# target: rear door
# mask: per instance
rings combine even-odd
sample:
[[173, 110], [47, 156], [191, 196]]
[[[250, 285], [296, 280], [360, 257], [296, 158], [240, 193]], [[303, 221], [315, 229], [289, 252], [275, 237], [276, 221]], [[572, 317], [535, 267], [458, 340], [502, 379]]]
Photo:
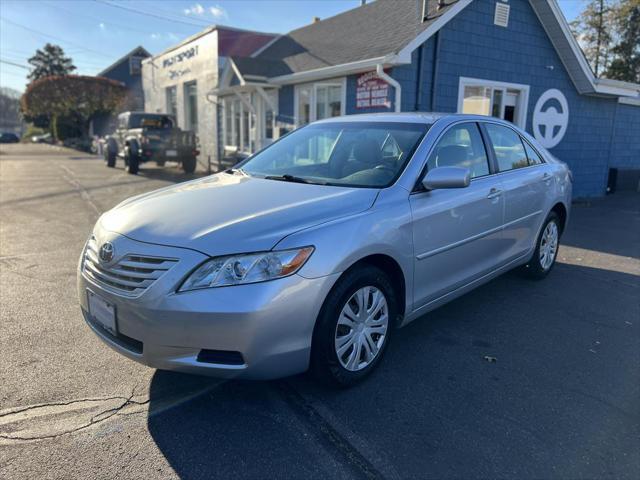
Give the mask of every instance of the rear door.
[[[504, 125], [488, 122], [481, 122], [490, 144], [504, 193], [505, 216], [504, 221], [504, 238], [506, 250], [506, 261], [510, 261], [528, 253], [534, 243], [538, 229], [543, 219], [546, 195], [548, 187], [552, 179], [539, 156], [537, 160], [533, 156], [534, 150], [520, 136], [514, 129]], [[528, 157], [526, 146], [531, 152]]]
[[457, 166], [467, 168], [471, 171], [472, 180], [468, 187], [457, 189], [444, 189], [414, 192], [409, 196], [412, 214], [415, 263], [414, 298], [416, 308], [423, 306], [487, 273], [496, 268], [504, 251], [502, 236], [503, 200], [499, 179], [492, 173], [485, 145], [478, 126], [475, 122], [465, 122], [452, 125], [438, 140], [427, 161], [427, 170], [444, 166]]

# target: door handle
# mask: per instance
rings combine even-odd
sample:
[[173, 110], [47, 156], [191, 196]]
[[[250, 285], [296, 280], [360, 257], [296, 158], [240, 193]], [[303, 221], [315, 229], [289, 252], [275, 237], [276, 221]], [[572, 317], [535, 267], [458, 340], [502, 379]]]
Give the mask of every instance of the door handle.
[[487, 196], [488, 199], [491, 199], [499, 197], [502, 193], [502, 190], [497, 189], [492, 187], [488, 195]]
[[552, 177], [549, 173], [545, 172], [542, 178], [542, 180], [548, 184], [551, 181]]

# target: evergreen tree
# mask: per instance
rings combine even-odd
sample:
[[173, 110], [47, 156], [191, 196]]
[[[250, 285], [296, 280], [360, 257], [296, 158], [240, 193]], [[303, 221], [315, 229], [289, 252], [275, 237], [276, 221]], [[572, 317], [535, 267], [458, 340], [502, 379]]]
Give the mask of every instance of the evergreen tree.
[[35, 54], [27, 62], [34, 67], [28, 77], [31, 81], [50, 76], [61, 75], [67, 75], [76, 70], [71, 58], [65, 56], [63, 49], [59, 46], [47, 43], [42, 50], [38, 49]]
[[613, 33], [611, 29], [614, 23], [613, 20], [614, 11], [611, 0], [589, 0], [585, 8], [578, 18], [571, 23], [571, 27], [580, 44], [589, 63], [594, 72], [596, 77], [601, 76], [606, 70], [611, 60], [613, 43]]
[[615, 46], [611, 49], [614, 57], [606, 73], [607, 78], [640, 83], [640, 0], [622, 0], [618, 6], [614, 10], [614, 23], [619, 39]]

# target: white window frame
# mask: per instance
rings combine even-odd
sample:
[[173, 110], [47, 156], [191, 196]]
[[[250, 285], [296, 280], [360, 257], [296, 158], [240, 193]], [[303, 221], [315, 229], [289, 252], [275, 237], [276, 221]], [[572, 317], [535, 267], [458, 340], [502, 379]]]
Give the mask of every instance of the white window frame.
[[[480, 87], [504, 90], [503, 97], [502, 119], [504, 115], [504, 102], [505, 94], [507, 89], [520, 91], [516, 108], [517, 115], [514, 119], [514, 124], [525, 130], [528, 107], [530, 86], [525, 84], [520, 84], [482, 79], [463, 77], [459, 78], [458, 98], [457, 113], [463, 113], [464, 95], [465, 87]], [[489, 111], [491, 112], [493, 108], [493, 93], [490, 99], [490, 104]]]
[[[192, 80], [182, 84], [183, 98], [183, 107], [185, 120], [184, 122], [185, 126], [185, 130], [193, 131], [194, 133], [198, 134], [199, 126], [200, 121], [201, 121], [199, 109], [200, 105], [199, 104], [198, 91], [199, 86], [197, 80]], [[189, 90], [192, 85], [195, 85], [196, 95], [195, 94], [196, 102], [195, 100], [196, 116], [197, 122], [195, 131], [191, 121], [191, 114], [189, 102]]]
[[340, 116], [345, 115], [346, 109], [346, 94], [347, 86], [346, 77], [342, 77], [344, 78], [331, 80], [295, 85], [294, 90], [294, 123], [296, 128], [305, 125], [300, 122], [299, 113], [299, 90], [306, 88], [310, 88], [310, 119], [309, 123], [313, 122], [317, 120], [317, 91], [319, 87], [341, 87], [341, 101]]

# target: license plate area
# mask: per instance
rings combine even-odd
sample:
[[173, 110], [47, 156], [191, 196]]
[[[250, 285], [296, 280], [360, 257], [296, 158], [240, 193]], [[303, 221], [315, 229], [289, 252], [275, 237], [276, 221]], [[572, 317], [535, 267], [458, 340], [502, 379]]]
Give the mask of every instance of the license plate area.
[[87, 290], [88, 305], [89, 309], [89, 314], [94, 320], [96, 322], [106, 330], [116, 337], [117, 333], [115, 305], [111, 303], [89, 290]]
[[167, 158], [168, 157], [177, 157], [177, 150], [166, 150], [165, 154]]

